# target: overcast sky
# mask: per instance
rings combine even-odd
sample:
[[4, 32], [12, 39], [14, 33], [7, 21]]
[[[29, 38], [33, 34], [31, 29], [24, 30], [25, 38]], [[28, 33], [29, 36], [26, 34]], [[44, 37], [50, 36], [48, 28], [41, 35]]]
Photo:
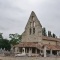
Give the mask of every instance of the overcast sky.
[[1, 31], [6, 39], [8, 36], [8, 34], [13, 33], [17, 33], [22, 34], [22, 32], [23, 32], [27, 22], [31, 13], [31, 11], [34, 11], [42, 25], [44, 27], [48, 30], [49, 30], [53, 33], [54, 32], [59, 38], [60, 34], [60, 0], [0, 0], [0, 33]]

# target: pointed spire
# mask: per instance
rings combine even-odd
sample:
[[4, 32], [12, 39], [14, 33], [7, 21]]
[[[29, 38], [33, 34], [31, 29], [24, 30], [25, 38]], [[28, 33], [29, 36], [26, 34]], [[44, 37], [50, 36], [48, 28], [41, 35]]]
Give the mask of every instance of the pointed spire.
[[34, 11], [32, 11], [30, 17], [30, 19], [33, 15], [34, 16], [36, 20], [37, 20], [41, 27], [42, 27], [42, 26], [36, 15]]
[[42, 26], [36, 15], [34, 11], [32, 11], [28, 20], [28, 22], [26, 26], [27, 27], [29, 23], [30, 22], [34, 21], [38, 22], [38, 23], [42, 28]]
[[31, 13], [31, 16], [35, 16], [36, 15], [33, 10]]

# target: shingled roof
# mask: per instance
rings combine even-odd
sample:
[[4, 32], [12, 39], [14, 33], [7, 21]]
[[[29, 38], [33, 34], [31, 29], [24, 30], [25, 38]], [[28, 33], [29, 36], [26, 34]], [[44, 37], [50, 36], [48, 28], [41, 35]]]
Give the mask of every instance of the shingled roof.
[[47, 47], [47, 50], [60, 50], [60, 46], [56, 45], [44, 44], [46, 45], [43, 45]]
[[13, 46], [16, 47], [34, 47], [40, 50], [42, 50], [44, 45], [45, 46], [47, 47], [47, 50], [52, 50], [50, 49], [55, 50], [60, 50], [60, 46], [56, 45], [45, 44], [43, 45], [37, 43], [29, 42], [24, 42], [22, 43], [21, 43], [17, 45]]
[[23, 42], [14, 46], [15, 47], [34, 47], [38, 49], [42, 49], [42, 45], [37, 43], [31, 42]]
[[45, 36], [42, 36], [43, 41], [44, 40], [55, 41], [60, 42], [60, 39], [58, 38], [49, 37]]

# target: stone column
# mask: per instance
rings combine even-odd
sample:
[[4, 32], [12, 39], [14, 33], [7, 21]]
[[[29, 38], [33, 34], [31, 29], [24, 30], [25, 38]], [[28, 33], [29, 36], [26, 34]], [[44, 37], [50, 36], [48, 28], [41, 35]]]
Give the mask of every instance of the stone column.
[[40, 53], [41, 55], [41, 51], [40, 49]]
[[44, 57], [46, 57], [46, 46], [44, 46]]
[[32, 48], [29, 48], [29, 56], [31, 56], [32, 52]]
[[60, 52], [59, 50], [59, 54], [60, 56]]
[[50, 56], [52, 56], [52, 48], [50, 51]]
[[59, 51], [57, 51], [57, 57], [59, 55]]
[[27, 48], [25, 48], [26, 54], [27, 52]]

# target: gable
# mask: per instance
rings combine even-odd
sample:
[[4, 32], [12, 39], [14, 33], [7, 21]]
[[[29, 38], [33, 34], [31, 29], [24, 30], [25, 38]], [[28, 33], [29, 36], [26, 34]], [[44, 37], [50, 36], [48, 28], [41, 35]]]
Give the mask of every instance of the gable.
[[37, 17], [35, 13], [32, 11], [27, 23], [26, 28], [25, 26], [25, 30], [22, 36], [22, 42], [40, 42], [42, 39], [42, 26]]

